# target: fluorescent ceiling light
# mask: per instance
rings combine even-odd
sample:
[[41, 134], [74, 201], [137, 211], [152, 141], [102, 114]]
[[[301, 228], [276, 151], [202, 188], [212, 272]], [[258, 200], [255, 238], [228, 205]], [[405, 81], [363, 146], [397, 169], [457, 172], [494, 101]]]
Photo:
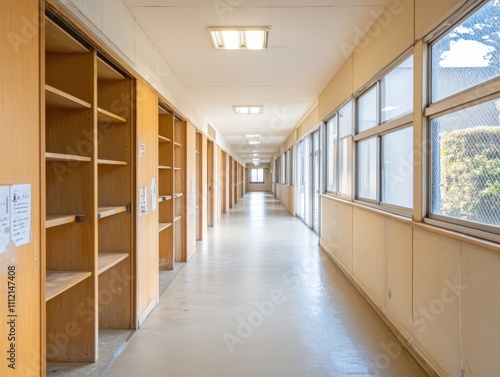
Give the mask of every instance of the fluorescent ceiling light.
[[258, 138], [261, 136], [258, 134], [245, 134], [244, 136], [247, 138]]
[[[239, 115], [250, 114], [262, 114], [263, 112], [263, 106], [261, 105], [234, 105], [233, 108], [234, 112]], [[256, 135], [258, 136], [252, 136], [254, 137], [258, 137], [261, 135]]]
[[251, 154], [252, 157], [256, 157], [259, 156], [259, 153], [255, 153]]
[[254, 140], [250, 140], [249, 142], [248, 140], [248, 144], [253, 145], [257, 145], [261, 144], [261, 141]]
[[271, 27], [269, 26], [251, 26], [247, 27], [243, 26], [227, 27], [220, 27], [212, 26], [208, 28], [215, 49], [219, 49], [236, 50], [240, 49], [253, 50], [258, 50], [267, 49], [268, 41], [268, 34]]

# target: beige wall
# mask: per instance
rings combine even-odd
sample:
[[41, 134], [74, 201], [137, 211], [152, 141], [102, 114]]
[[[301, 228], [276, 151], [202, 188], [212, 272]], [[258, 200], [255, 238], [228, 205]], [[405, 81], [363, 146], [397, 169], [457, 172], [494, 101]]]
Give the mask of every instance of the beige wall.
[[280, 184], [276, 184], [276, 190], [275, 195], [279, 200], [282, 205], [291, 213], [289, 214], [295, 215], [295, 201], [294, 197], [295, 191], [293, 186], [282, 185]]

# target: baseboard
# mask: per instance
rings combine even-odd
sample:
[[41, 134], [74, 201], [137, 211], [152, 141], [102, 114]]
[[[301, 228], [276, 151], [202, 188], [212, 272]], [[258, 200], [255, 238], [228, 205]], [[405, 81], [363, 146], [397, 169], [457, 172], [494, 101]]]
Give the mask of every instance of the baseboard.
[[156, 298], [152, 300], [138, 317], [137, 320], [137, 328], [135, 329], [139, 329], [158, 304], [158, 297], [154, 297]]
[[347, 278], [369, 304], [386, 325], [410, 354], [430, 377], [443, 377], [436, 370], [422, 353], [416, 348], [414, 343], [409, 339], [405, 335], [387, 316], [378, 306], [351, 274], [342, 263], [320, 240], [320, 247], [332, 260], [339, 269]]

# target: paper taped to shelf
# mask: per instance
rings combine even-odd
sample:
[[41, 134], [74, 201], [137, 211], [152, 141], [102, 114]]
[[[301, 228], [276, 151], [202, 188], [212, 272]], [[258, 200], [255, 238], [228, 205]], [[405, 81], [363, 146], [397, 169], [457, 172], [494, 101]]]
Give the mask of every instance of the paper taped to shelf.
[[11, 206], [11, 238], [14, 244], [18, 247], [27, 244], [31, 242], [31, 184], [17, 184], [11, 186], [10, 190]]
[[15, 184], [0, 186], [0, 254], [6, 253], [10, 241], [17, 247], [31, 243], [31, 184]]
[[8, 243], [10, 242], [10, 234], [11, 236], [10, 227], [10, 220], [11, 222], [10, 213], [10, 186], [0, 186], [0, 254], [6, 253]]

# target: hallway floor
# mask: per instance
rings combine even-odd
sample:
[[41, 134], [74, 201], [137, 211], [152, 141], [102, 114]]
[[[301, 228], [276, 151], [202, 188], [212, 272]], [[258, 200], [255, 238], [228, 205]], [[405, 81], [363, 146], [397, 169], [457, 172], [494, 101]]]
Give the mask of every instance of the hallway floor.
[[160, 304], [136, 333], [108, 371], [106, 377], [166, 377], [274, 377], [389, 376], [400, 377], [427, 376], [424, 372], [399, 343], [382, 321], [325, 253], [319, 249], [317, 237], [299, 220], [291, 216], [272, 195], [263, 193], [247, 193], [208, 235], [207, 240], [199, 243], [198, 251], [186, 265], [161, 299]]

